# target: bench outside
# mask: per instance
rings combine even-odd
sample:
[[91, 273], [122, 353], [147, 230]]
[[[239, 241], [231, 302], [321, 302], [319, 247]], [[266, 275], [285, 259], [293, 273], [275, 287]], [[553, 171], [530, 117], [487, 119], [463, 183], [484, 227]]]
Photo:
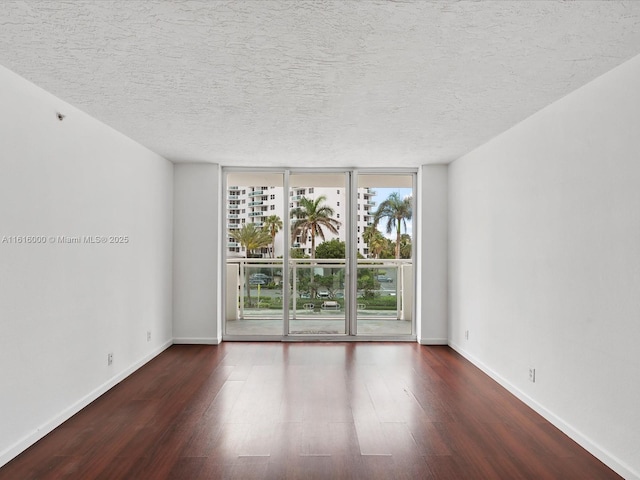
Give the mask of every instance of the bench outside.
[[321, 306], [322, 309], [329, 310], [329, 309], [338, 310], [340, 309], [340, 304], [336, 301], [324, 301]]

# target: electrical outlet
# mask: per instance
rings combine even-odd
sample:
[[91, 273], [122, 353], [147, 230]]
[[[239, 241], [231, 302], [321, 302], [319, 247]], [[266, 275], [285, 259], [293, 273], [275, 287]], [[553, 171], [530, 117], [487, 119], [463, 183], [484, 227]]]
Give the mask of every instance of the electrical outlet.
[[151, 330], [147, 331], [147, 342], [150, 342], [151, 340], [151, 331], [149, 331]]
[[108, 353], [108, 359], [107, 357], [108, 366], [112, 365], [113, 361], [113, 353]]
[[535, 368], [531, 367], [529, 369], [529, 380], [534, 383], [535, 383]]
[[465, 339], [468, 340], [469, 338], [469, 330], [465, 330]]

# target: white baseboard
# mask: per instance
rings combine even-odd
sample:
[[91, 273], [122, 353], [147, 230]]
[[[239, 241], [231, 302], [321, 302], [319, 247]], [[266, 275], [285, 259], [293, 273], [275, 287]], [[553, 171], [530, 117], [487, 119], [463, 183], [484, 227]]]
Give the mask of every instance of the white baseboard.
[[59, 426], [99, 397], [165, 350], [174, 343], [170, 340], [161, 345], [145, 356], [98, 387], [31, 433], [21, 439], [0, 453], [0, 468], [4, 465]]
[[568, 436], [590, 453], [618, 474], [627, 480], [640, 480], [640, 473], [636, 472], [623, 462], [606, 450], [602, 448], [586, 436], [581, 432], [570, 425], [519, 389], [478, 359], [455, 343], [449, 343], [449, 346], [476, 366], [523, 402]]
[[421, 345], [448, 345], [448, 339], [446, 338], [419, 338], [417, 342]]
[[172, 339], [174, 344], [198, 344], [213, 345], [217, 345], [222, 342], [222, 338], [212, 337], [180, 337]]

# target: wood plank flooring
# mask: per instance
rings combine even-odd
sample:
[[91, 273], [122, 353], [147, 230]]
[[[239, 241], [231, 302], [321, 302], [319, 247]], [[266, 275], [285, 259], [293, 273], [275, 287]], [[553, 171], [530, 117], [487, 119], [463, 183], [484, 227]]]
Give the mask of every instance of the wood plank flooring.
[[344, 479], [607, 479], [620, 477], [448, 347], [426, 347], [411, 343], [224, 343], [218, 346], [173, 346], [2, 468], [0, 479]]

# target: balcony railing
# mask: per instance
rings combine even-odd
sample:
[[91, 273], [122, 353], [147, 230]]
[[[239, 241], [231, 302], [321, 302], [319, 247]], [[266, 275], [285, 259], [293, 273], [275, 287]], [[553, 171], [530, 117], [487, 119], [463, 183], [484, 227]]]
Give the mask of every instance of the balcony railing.
[[259, 217], [266, 216], [267, 212], [263, 212], [262, 211], [258, 212], [251, 212], [249, 213], [249, 217]]
[[264, 195], [264, 191], [262, 190], [256, 190], [254, 191], [249, 193], [248, 196], [251, 197], [260, 196]]
[[[356, 300], [358, 319], [411, 320], [413, 304], [413, 287], [412, 260], [398, 259], [359, 259], [357, 263]], [[283, 260], [266, 258], [227, 258], [227, 266], [237, 265], [236, 269], [227, 269], [227, 319], [233, 320], [250, 318], [257, 319], [282, 318], [282, 284]], [[346, 264], [345, 259], [289, 259], [289, 319], [320, 319], [330, 313], [318, 307], [328, 298], [344, 311], [348, 305], [348, 285], [344, 285]], [[229, 292], [239, 292], [233, 301], [229, 296]], [[315, 282], [309, 282], [310, 275], [315, 278]], [[251, 288], [251, 295], [247, 295], [247, 288]]]
[[260, 206], [264, 204], [264, 201], [251, 201], [253, 202], [249, 202], [248, 205], [249, 207]]

